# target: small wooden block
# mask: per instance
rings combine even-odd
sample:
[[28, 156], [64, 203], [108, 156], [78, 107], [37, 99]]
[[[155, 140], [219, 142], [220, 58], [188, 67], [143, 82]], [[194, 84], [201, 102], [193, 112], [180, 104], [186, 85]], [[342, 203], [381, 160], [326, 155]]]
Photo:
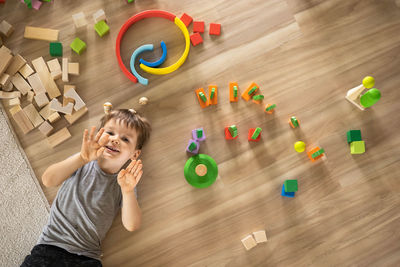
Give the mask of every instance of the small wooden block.
[[68, 74], [75, 75], [79, 75], [79, 63], [68, 63]]
[[32, 123], [35, 128], [42, 124], [43, 120], [42, 118], [36, 109], [33, 105], [34, 104], [30, 104], [23, 108], [23, 110], [26, 115]]
[[48, 137], [47, 138], [48, 141], [51, 147], [53, 147], [53, 148], [58, 145], [65, 141], [71, 137], [71, 135], [67, 127], [64, 127], [64, 128], [58, 131], [52, 135]]
[[12, 25], [7, 22], [8, 21], [3, 20], [0, 24], [0, 33], [7, 37], [8, 37], [13, 33], [14, 29]]
[[8, 100], [10, 101], [8, 102], [9, 106], [21, 105], [20, 104], [20, 99], [18, 98], [13, 98]]
[[50, 73], [58, 70], [61, 70], [61, 66], [57, 58], [47, 61], [47, 65], [49, 69]]
[[63, 58], [62, 61], [62, 80], [63, 82], [67, 82], [69, 81], [68, 76], [68, 58]]
[[51, 125], [51, 124], [46, 121], [45, 121], [38, 127], [39, 131], [43, 133], [43, 135], [47, 136], [51, 133], [54, 128]]
[[206, 102], [204, 102], [202, 101], [199, 95], [200, 91], [201, 92], [205, 93], [203, 94], [207, 96], [203, 88], [199, 88], [195, 90], [195, 93], [197, 97], [201, 107], [203, 108], [208, 107], [210, 103], [208, 102], [210, 102], [208, 98]]
[[61, 104], [56, 98], [53, 98], [50, 103], [50, 108], [51, 110], [56, 111], [62, 113], [71, 115], [72, 113], [73, 108], [73, 104], [72, 103], [68, 103], [64, 108]]
[[11, 76], [13, 76], [16, 72], [17, 74], [18, 70], [26, 64], [26, 60], [19, 54], [18, 54], [14, 56], [9, 66], [6, 70], [7, 71], [5, 72]]
[[29, 39], [41, 40], [53, 42], [58, 41], [58, 38], [59, 30], [55, 30], [46, 28], [41, 28], [37, 27], [25, 26], [24, 38]]
[[61, 95], [61, 92], [52, 78], [49, 72], [46, 64], [42, 56], [32, 61], [32, 64], [36, 71], [39, 75], [40, 79], [50, 98], [55, 98]]
[[50, 103], [49, 103], [39, 111], [40, 115], [42, 116], [44, 120], [47, 120], [51, 115], [52, 114], [56, 112], [51, 110], [50, 109]]
[[64, 92], [63, 101], [62, 105], [65, 106], [69, 103], [75, 104], [75, 103], [74, 99], [66, 97], [65, 94], [67, 92], [72, 89], [74, 89], [77, 87], [73, 85], [64, 85]]
[[27, 78], [29, 83], [34, 91], [36, 93], [34, 94], [46, 93], [46, 89], [45, 89], [43, 84], [42, 81], [41, 81], [38, 73], [34, 73]]
[[22, 131], [25, 135], [26, 134], [32, 130], [34, 129], [33, 125], [29, 119], [21, 108], [20, 105], [17, 105], [10, 109], [10, 112], [12, 116], [16, 123]]
[[19, 69], [19, 72], [25, 79], [29, 78], [27, 77], [34, 73], [34, 71], [28, 63], [27, 63]]
[[64, 96], [68, 98], [74, 99], [75, 102], [74, 109], [76, 111], [80, 110], [82, 108], [86, 105], [80, 97], [75, 90], [76, 89], [71, 88], [66, 92], [64, 92]]
[[[252, 82], [254, 83], [251, 83], [249, 87], [241, 94], [243, 95], [241, 95], [244, 100], [249, 101], [252, 97], [252, 95], [259, 89], [259, 87], [256, 83]], [[258, 88], [253, 92], [254, 93], [250, 95], [248, 93], [255, 87]]]
[[60, 118], [61, 120], [61, 117], [58, 112], [55, 112], [51, 114], [47, 119], [50, 123], [53, 123], [59, 120]]
[[1, 76], [0, 74], [0, 84], [3, 88], [4, 87], [11, 81], [11, 76], [9, 74], [5, 73], [4, 72]]
[[252, 235], [249, 235], [247, 236], [241, 240], [241, 241], [246, 249], [247, 250], [249, 250], [256, 246], [257, 244]]
[[[229, 85], [229, 92], [230, 102], [238, 102], [239, 96], [239, 87], [237, 82], [230, 82]], [[238, 91], [236, 97], [234, 97], [234, 86], [236, 86]]]
[[11, 77], [11, 81], [16, 88], [20, 91], [22, 95], [26, 95], [28, 91], [29, 91], [32, 89], [30, 85], [26, 81], [19, 73], [16, 73], [15, 75]]
[[83, 28], [87, 26], [87, 22], [85, 16], [86, 15], [82, 12], [72, 15], [73, 20], [76, 28], [79, 29]]
[[17, 91], [9, 92], [0, 91], [0, 99], [5, 99], [20, 98], [21, 96], [21, 92]]
[[3, 74], [3, 73], [8, 67], [10, 65], [13, 58], [13, 56], [8, 48], [3, 45], [0, 49], [0, 75]]
[[267, 242], [267, 239], [266, 234], [264, 230], [260, 230], [262, 231], [253, 232], [254, 237], [256, 242], [258, 243]]
[[67, 123], [72, 124], [88, 112], [88, 108], [86, 106], [84, 107], [78, 111], [75, 111], [71, 114], [73, 115], [64, 115], [64, 118], [69, 122]]
[[104, 10], [102, 9], [100, 9], [94, 13], [93, 16], [94, 22], [95, 24], [100, 21], [103, 20], [107, 21], [105, 20], [107, 20], [105, 14]]
[[62, 77], [62, 73], [61, 69], [59, 70], [57, 70], [50, 73], [51, 76], [53, 80], [56, 80], [61, 78]]
[[[209, 99], [210, 105], [217, 105], [218, 101], [218, 87], [215, 85], [209, 85]], [[211, 99], [212, 88], [215, 88], [215, 91], [213, 99]]]
[[34, 98], [35, 102], [38, 107], [41, 108], [50, 102], [49, 101], [49, 100], [46, 94], [47, 93], [39, 93], [34, 96]]
[[34, 92], [30, 90], [27, 94], [27, 101], [30, 103], [32, 103], [35, 93]]
[[3, 91], [8, 92], [12, 92], [14, 87], [12, 83], [10, 82], [4, 86], [3, 85], [3, 89], [2, 87]]

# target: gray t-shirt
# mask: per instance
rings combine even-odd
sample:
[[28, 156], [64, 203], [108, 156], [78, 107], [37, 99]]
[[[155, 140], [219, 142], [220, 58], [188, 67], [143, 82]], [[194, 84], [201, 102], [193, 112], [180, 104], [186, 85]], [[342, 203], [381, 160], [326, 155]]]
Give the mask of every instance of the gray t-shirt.
[[37, 244], [42, 244], [55, 245], [75, 254], [82, 255], [100, 260], [101, 252], [101, 242], [105, 236], [122, 204], [122, 193], [117, 181], [117, 174], [106, 174], [99, 166], [97, 161], [91, 161], [78, 170], [69, 178], [63, 182], [51, 207], [50, 216], [48, 222], [39, 238]]

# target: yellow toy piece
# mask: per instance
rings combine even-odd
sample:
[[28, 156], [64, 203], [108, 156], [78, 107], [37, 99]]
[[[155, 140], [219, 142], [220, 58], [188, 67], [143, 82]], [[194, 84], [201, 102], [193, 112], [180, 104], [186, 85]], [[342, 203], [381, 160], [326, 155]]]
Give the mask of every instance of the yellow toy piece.
[[363, 86], [368, 89], [372, 88], [375, 84], [375, 82], [374, 78], [370, 76], [366, 76], [366, 78], [365, 76], [362, 82]]
[[157, 68], [149, 67], [143, 64], [140, 64], [140, 68], [146, 72], [152, 74], [159, 75], [163, 75], [168, 74], [178, 69], [185, 61], [188, 55], [190, 47], [190, 40], [189, 33], [185, 24], [177, 17], [176, 16], [174, 21], [176, 25], [180, 28], [184, 36], [185, 40], [185, 49], [182, 55], [178, 61], [171, 65], [167, 67], [161, 68]]
[[300, 153], [305, 151], [305, 145], [306, 147], [305, 143], [301, 141], [297, 141], [294, 145], [294, 150], [295, 148], [296, 152]]

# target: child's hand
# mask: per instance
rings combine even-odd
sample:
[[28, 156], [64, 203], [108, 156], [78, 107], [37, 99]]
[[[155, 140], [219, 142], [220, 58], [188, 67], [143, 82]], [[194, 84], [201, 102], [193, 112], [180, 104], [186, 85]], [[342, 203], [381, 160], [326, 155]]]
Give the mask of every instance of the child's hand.
[[117, 179], [123, 193], [127, 193], [132, 192], [138, 183], [143, 173], [141, 160], [132, 160], [132, 162], [130, 163], [126, 169], [122, 169], [119, 173]]
[[108, 133], [103, 136], [102, 136], [104, 132], [104, 128], [101, 128], [94, 138], [94, 135], [96, 127], [94, 125], [91, 129], [90, 135], [88, 137], [88, 131], [86, 128], [83, 135], [83, 140], [80, 155], [83, 160], [87, 163], [91, 161], [95, 160], [101, 156], [105, 149], [105, 145], [107, 144], [109, 137]]

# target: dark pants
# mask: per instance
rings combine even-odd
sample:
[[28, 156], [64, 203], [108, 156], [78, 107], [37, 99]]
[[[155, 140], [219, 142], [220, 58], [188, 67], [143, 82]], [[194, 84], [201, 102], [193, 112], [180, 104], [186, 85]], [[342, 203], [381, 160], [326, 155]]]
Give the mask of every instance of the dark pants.
[[27, 256], [21, 266], [22, 267], [57, 267], [73, 267], [77, 266], [94, 267], [102, 266], [101, 262], [98, 260], [84, 256], [70, 253], [62, 248], [56, 246], [39, 244], [33, 247], [31, 254]]

